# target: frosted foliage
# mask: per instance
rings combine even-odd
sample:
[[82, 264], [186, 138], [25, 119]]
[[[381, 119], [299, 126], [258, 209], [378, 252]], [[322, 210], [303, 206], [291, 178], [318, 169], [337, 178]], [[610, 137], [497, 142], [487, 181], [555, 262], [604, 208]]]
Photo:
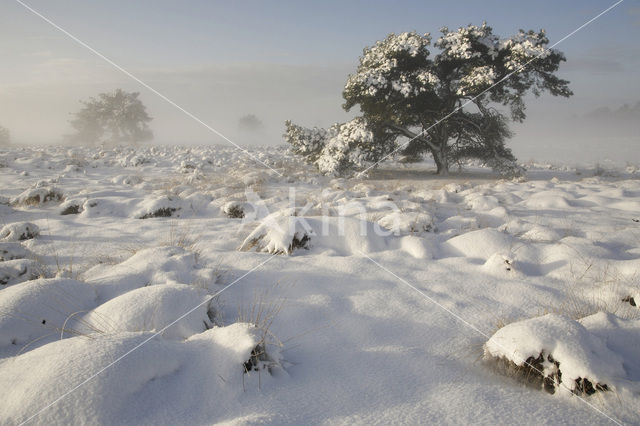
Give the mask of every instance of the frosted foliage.
[[493, 58], [497, 57], [498, 38], [490, 33], [490, 28], [484, 24], [480, 27], [472, 25], [459, 28], [456, 32], [451, 32], [445, 27], [440, 30], [444, 34], [435, 42], [435, 46], [443, 50], [450, 59], [463, 59], [465, 60], [481, 56], [481, 52], [475, 49], [472, 42], [475, 40], [488, 47], [488, 54]]
[[417, 78], [422, 84], [430, 86], [434, 86], [438, 84], [440, 81], [438, 77], [433, 73], [429, 71], [423, 71], [417, 74]]
[[291, 146], [292, 153], [300, 155], [309, 159], [311, 162], [315, 161], [325, 145], [328, 133], [326, 129], [314, 127], [315, 128], [306, 128], [287, 122], [286, 127], [285, 139]]
[[548, 41], [543, 31], [536, 33], [520, 31], [518, 35], [502, 42], [502, 48], [511, 50], [511, 55], [507, 56], [505, 60], [505, 66], [508, 70], [513, 71], [518, 69], [526, 64], [535, 58], [539, 57], [543, 58], [549, 55], [552, 51], [545, 48], [543, 44]]
[[400, 69], [400, 57], [416, 58], [421, 57], [426, 58], [429, 54], [428, 47], [430, 43], [429, 33], [422, 36], [414, 32], [406, 32], [398, 35], [392, 34], [382, 41], [378, 41], [375, 46], [365, 50], [364, 54], [360, 60], [360, 65], [356, 74], [350, 75], [345, 87], [346, 90], [353, 89], [359, 89], [371, 96], [375, 96], [382, 90], [389, 96], [389, 92], [396, 92], [405, 98], [426, 91], [439, 81], [435, 75], [429, 72], [417, 72], [413, 71], [407, 72]]
[[495, 83], [496, 73], [492, 67], [488, 66], [482, 66], [473, 69], [469, 74], [460, 79], [457, 89], [457, 95], [466, 95], [486, 88]]
[[361, 167], [369, 158], [367, 147], [373, 143], [374, 139], [374, 135], [372, 131], [367, 128], [367, 124], [363, 118], [357, 118], [349, 122], [342, 124], [336, 124], [329, 129], [328, 140], [316, 162], [318, 169], [324, 174], [335, 175], [339, 175], [350, 169]]
[[[459, 68], [461, 75], [454, 81], [456, 94], [460, 96], [474, 95], [495, 83], [499, 75], [516, 70], [536, 57], [544, 57], [550, 53], [544, 46], [548, 41], [543, 30], [539, 33], [521, 31], [513, 37], [502, 40], [492, 33], [491, 28], [484, 24], [480, 26], [470, 25], [450, 32], [446, 27], [441, 29], [442, 34], [433, 45], [443, 51], [436, 58], [436, 64], [446, 61], [469, 61], [469, 66]], [[349, 76], [344, 90], [358, 92], [365, 96], [376, 97], [381, 96], [387, 100], [395, 95], [404, 98], [408, 98], [436, 90], [441, 82], [435, 70], [434, 64], [428, 61], [430, 40], [429, 34], [422, 36], [414, 32], [391, 34], [384, 40], [365, 50], [356, 73]], [[401, 58], [424, 58], [424, 65], [419, 67], [407, 66]]]
[[443, 35], [433, 44], [438, 48], [442, 49], [449, 59], [457, 59], [468, 60], [474, 58], [480, 58], [483, 54], [475, 44], [486, 47], [489, 58], [494, 61], [502, 53], [505, 68], [510, 71], [514, 71], [533, 59], [537, 57], [545, 58], [552, 51], [544, 47], [548, 40], [543, 29], [540, 33], [519, 31], [518, 35], [502, 40], [492, 34], [490, 28], [484, 23], [481, 27], [471, 25], [460, 28], [454, 32], [449, 32], [447, 28], [442, 28]]

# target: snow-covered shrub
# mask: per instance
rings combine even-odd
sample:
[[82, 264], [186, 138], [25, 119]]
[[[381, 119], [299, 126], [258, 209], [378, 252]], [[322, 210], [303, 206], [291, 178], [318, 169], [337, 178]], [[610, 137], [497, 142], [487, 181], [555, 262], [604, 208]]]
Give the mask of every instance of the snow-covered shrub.
[[121, 211], [123, 206], [117, 201], [113, 201], [107, 198], [103, 199], [99, 198], [88, 198], [81, 206], [80, 210], [83, 217], [97, 217], [103, 215], [111, 215], [116, 217], [121, 216], [125, 216], [123, 212]]
[[291, 254], [297, 249], [314, 250], [336, 255], [346, 255], [368, 253], [388, 249], [389, 243], [387, 236], [390, 231], [383, 230], [376, 224], [358, 218], [338, 216], [295, 216], [295, 209], [286, 209], [272, 213], [263, 219], [255, 229], [243, 242], [238, 250], [245, 251], [253, 250], [275, 254]]
[[167, 207], [161, 207], [157, 209], [143, 215], [138, 218], [143, 219], [145, 219], [163, 217], [171, 217], [178, 209], [179, 208]]
[[143, 165], [152, 163], [152, 160], [143, 154], [129, 154], [123, 158], [119, 159], [119, 162], [122, 167], [138, 167]]
[[223, 213], [229, 218], [236, 218], [241, 219], [245, 217], [244, 208], [244, 203], [236, 201], [230, 201], [225, 204], [222, 208]]
[[38, 226], [32, 223], [28, 222], [17, 222], [5, 225], [0, 231], [0, 239], [7, 241], [21, 241], [35, 238], [40, 235], [40, 230]]
[[16, 197], [11, 200], [10, 204], [14, 206], [35, 206], [49, 202], [61, 202], [64, 198], [63, 193], [53, 187], [37, 187], [35, 188], [31, 188], [26, 190]]
[[295, 216], [283, 215], [282, 212], [276, 212], [267, 217], [262, 222], [244, 241], [238, 250], [243, 251], [255, 250], [272, 254], [291, 254], [298, 249], [308, 249], [308, 244], [315, 232], [306, 226], [306, 222], [303, 218], [299, 218]]
[[182, 173], [190, 173], [196, 170], [197, 166], [195, 162], [187, 160], [183, 160], [180, 164], [178, 171]]
[[[501, 366], [532, 384], [542, 387], [551, 394], [562, 387], [574, 393], [591, 395], [597, 391], [610, 390], [615, 379], [625, 377], [624, 360], [620, 354], [612, 351], [600, 337], [592, 333], [582, 322], [594, 326], [603, 323], [592, 318], [600, 314], [585, 318], [579, 322], [557, 314], [548, 314], [544, 316], [512, 323], [498, 330], [484, 345], [484, 357], [488, 360], [496, 360]], [[634, 333], [639, 334], [640, 329], [636, 328]]]
[[81, 213], [83, 210], [82, 206], [84, 202], [83, 200], [79, 200], [68, 200], [64, 202], [60, 205], [60, 215], [73, 215]]
[[407, 212], [395, 211], [384, 216], [378, 220], [378, 224], [398, 235], [405, 234], [428, 232], [432, 230], [434, 226], [432, 217], [428, 213], [414, 212]]
[[172, 196], [159, 197], [147, 198], [140, 202], [138, 206], [132, 215], [137, 218], [141, 219], [145, 219], [163, 217], [179, 216], [178, 212], [181, 210], [181, 201], [178, 197]]

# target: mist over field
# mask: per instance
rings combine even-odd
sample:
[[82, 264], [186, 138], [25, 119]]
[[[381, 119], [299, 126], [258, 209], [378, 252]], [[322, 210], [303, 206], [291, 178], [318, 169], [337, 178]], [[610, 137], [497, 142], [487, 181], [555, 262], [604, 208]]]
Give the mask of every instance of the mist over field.
[[[341, 18], [321, 19], [332, 7], [316, 8], [317, 19], [311, 19], [315, 8], [303, 13], [304, 6], [289, 2], [272, 7], [255, 3], [240, 14], [246, 24], [236, 28], [221, 17], [241, 16], [232, 8], [193, 2], [174, 23], [161, 19], [169, 5], [154, 7], [142, 1], [133, 10], [150, 15], [143, 23], [130, 16], [117, 16], [118, 5], [96, 4], [99, 13], [85, 5], [74, 3], [73, 13], [65, 15], [62, 5], [37, 1], [32, 4], [55, 17], [64, 28], [239, 144], [272, 145], [283, 143], [284, 121], [288, 119], [307, 126], [327, 126], [353, 117], [341, 110], [341, 94], [348, 75], [355, 71], [360, 50], [390, 31], [425, 30], [435, 34], [442, 25], [458, 26], [485, 20], [506, 35], [522, 27], [545, 28], [552, 42], [566, 35], [601, 5], [582, 3], [580, 7], [547, 5], [551, 8], [566, 7], [567, 21], [543, 14], [544, 6], [507, 7], [499, 2], [482, 7], [468, 4], [464, 11], [423, 5], [429, 12], [427, 20], [415, 18], [413, 7], [399, 8], [390, 18], [384, 13], [390, 6], [381, 4], [368, 8], [356, 2], [344, 9], [365, 12], [361, 19], [348, 24]], [[139, 92], [152, 117], [156, 144], [195, 144], [226, 143], [90, 52], [16, 4], [9, 3], [2, 17], [3, 68], [0, 72], [0, 124], [10, 129], [15, 143], [56, 144], [69, 130], [69, 115], [78, 110], [80, 101], [117, 87]], [[517, 157], [524, 161], [534, 158], [545, 160], [561, 158], [590, 163], [608, 158], [615, 161], [640, 161], [634, 146], [637, 142], [637, 120], [628, 117], [614, 125], [588, 119], [586, 114], [600, 108], [616, 109], [640, 101], [637, 77], [640, 54], [634, 35], [638, 34], [637, 8], [629, 4], [614, 17], [603, 16], [593, 28], [563, 42], [561, 46], [567, 57], [558, 74], [569, 81], [575, 94], [571, 99], [527, 98], [529, 119], [514, 128], [516, 134], [510, 143]], [[259, 133], [238, 132], [237, 121], [246, 114], [255, 114], [265, 124]], [[108, 15], [119, 21], [119, 34], [113, 38]], [[302, 20], [293, 18], [299, 14], [309, 15]], [[371, 29], [375, 21], [380, 29]]]

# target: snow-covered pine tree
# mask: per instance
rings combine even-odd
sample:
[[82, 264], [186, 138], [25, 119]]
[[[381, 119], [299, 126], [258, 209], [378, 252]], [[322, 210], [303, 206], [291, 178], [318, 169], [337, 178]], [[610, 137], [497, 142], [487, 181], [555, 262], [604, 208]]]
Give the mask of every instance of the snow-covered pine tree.
[[[377, 153], [388, 151], [388, 147], [403, 137], [412, 140], [404, 149], [405, 154], [418, 155], [427, 152], [433, 156], [439, 174], [447, 173], [451, 162], [469, 158], [479, 158], [499, 171], [513, 173], [519, 170], [511, 151], [504, 143], [511, 135], [507, 123], [509, 117], [495, 107], [501, 105], [508, 108], [511, 120], [522, 121], [526, 118], [523, 98], [528, 92], [538, 96], [545, 90], [555, 96], [571, 96], [567, 81], [554, 75], [565, 58], [561, 52], [547, 48], [549, 41], [544, 31], [523, 31], [505, 40], [493, 34], [491, 27], [484, 24], [480, 26], [469, 25], [452, 32], [444, 27], [434, 45], [440, 52], [430, 58], [431, 38], [429, 34], [420, 35], [415, 32], [391, 34], [371, 47], [365, 48], [356, 72], [349, 76], [343, 92], [345, 111], [358, 105], [362, 113], [362, 121], [374, 136], [370, 144], [364, 143], [346, 146], [358, 146], [360, 158], [365, 151], [375, 153], [364, 157], [375, 158]], [[337, 151], [344, 157], [351, 155], [346, 148]]]
[[[545, 90], [556, 96], [571, 96], [567, 81], [560, 79], [553, 74], [565, 58], [560, 51], [547, 49], [548, 41], [544, 31], [523, 31], [505, 40], [493, 34], [491, 27], [484, 24], [480, 26], [469, 25], [454, 32], [442, 27], [441, 35], [433, 45], [440, 51], [433, 59], [429, 58], [430, 34], [421, 35], [411, 32], [398, 35], [391, 34], [384, 40], [365, 50], [355, 74], [350, 75], [343, 93], [346, 111], [358, 104], [366, 119], [391, 129], [398, 135], [413, 139], [407, 148], [408, 153], [428, 152], [432, 154], [440, 174], [448, 172], [450, 162], [466, 157], [480, 158], [502, 170], [514, 170], [515, 157], [504, 144], [510, 133], [506, 123], [507, 117], [491, 104], [508, 106], [512, 120], [521, 121], [525, 118], [524, 94], [531, 92], [537, 97]], [[468, 101], [468, 107], [461, 108]]]

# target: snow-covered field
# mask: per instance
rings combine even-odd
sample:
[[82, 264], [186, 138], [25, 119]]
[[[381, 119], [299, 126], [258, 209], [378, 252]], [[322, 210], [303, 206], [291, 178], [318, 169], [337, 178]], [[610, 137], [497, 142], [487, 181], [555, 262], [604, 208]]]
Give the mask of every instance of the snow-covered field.
[[365, 179], [333, 179], [321, 176], [279, 147], [252, 149], [251, 153], [283, 175], [279, 176], [233, 148], [149, 147], [134, 149], [11, 148], [0, 152], [0, 423], [185, 424], [429, 423], [540, 424], [640, 423], [640, 171], [530, 165], [526, 179], [505, 182], [479, 166], [443, 179], [428, 173], [426, 164], [388, 164]]

